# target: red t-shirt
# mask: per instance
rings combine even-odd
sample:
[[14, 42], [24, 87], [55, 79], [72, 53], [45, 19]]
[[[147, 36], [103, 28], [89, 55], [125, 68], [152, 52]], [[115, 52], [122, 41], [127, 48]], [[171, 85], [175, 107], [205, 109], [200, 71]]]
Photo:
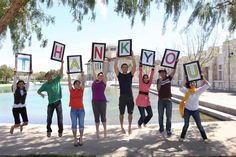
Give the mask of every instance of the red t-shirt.
[[69, 106], [73, 109], [79, 109], [83, 108], [83, 97], [84, 89], [82, 88], [78, 89], [71, 89], [70, 92], [70, 101]]

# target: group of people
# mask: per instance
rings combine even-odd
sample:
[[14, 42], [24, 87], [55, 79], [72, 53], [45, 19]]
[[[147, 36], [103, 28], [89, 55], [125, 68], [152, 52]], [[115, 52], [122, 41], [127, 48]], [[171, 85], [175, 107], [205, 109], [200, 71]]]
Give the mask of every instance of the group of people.
[[[134, 56], [129, 57], [132, 61], [132, 67], [125, 63], [118, 67], [118, 57], [116, 57], [114, 65], [114, 71], [118, 79], [120, 92], [119, 101], [119, 110], [120, 114], [119, 117], [121, 132], [125, 134], [126, 132], [123, 125], [125, 110], [127, 107], [128, 117], [128, 133], [131, 134], [132, 130], [131, 126], [132, 122], [132, 116], [134, 108], [134, 101], [132, 89], [132, 80], [136, 70], [136, 64]], [[46, 92], [48, 97], [47, 120], [47, 136], [50, 137], [52, 131], [51, 126], [53, 113], [56, 108], [58, 124], [58, 135], [60, 138], [63, 134], [63, 121], [61, 100], [62, 96], [60, 81], [63, 76], [63, 67], [64, 61], [62, 61], [59, 74], [54, 79], [51, 73], [47, 72], [45, 75], [46, 82], [38, 89], [37, 93], [44, 98], [45, 94], [42, 92]], [[70, 95], [70, 100], [69, 105], [71, 108], [70, 114], [72, 125], [71, 127], [74, 139], [74, 146], [83, 145], [84, 120], [85, 114], [83, 99], [85, 84], [84, 74], [82, 71], [80, 79], [74, 81], [72, 86], [70, 74], [68, 74], [68, 84]], [[189, 124], [189, 117], [192, 115], [204, 141], [207, 141], [207, 137], [203, 127], [202, 128], [199, 112], [199, 97], [204, 91], [208, 89], [210, 85], [206, 79], [202, 80], [205, 84], [201, 87], [197, 89], [196, 86], [196, 81], [190, 82], [186, 81], [186, 86], [182, 86], [179, 90], [185, 94], [181, 104], [183, 107], [182, 115], [184, 119], [184, 126], [180, 137], [180, 141], [184, 140]], [[104, 131], [104, 138], [107, 138], [106, 114], [107, 100], [105, 93], [107, 81], [107, 73], [109, 65], [109, 60], [105, 60], [104, 63], [103, 70], [96, 75], [94, 62], [92, 65], [93, 76], [92, 91], [92, 105], [96, 128], [96, 135], [99, 140], [99, 132], [100, 118], [102, 123]], [[166, 112], [166, 132], [167, 136], [172, 136], [171, 127], [172, 110], [171, 91], [171, 81], [175, 73], [175, 69], [168, 75], [166, 69], [158, 70], [159, 76], [156, 82], [156, 85], [158, 93], [158, 109], [159, 131], [160, 133], [164, 132], [164, 123], [163, 125], [164, 112]], [[139, 93], [135, 101], [140, 113], [140, 117], [138, 121], [138, 127], [146, 126], [152, 117], [153, 113], [149, 97], [150, 87], [153, 81], [154, 77], [155, 66], [152, 67], [150, 74], [143, 74], [143, 67], [141, 63], [139, 65]], [[30, 79], [30, 72], [28, 79], [27, 84], [22, 80], [16, 80], [16, 74], [15, 72], [13, 85], [14, 103], [12, 112], [14, 117], [15, 123], [10, 129], [10, 133], [13, 134], [14, 128], [20, 127], [20, 131], [23, 131], [23, 126], [28, 124], [28, 120], [25, 101]], [[77, 138], [77, 124], [79, 127], [79, 138]], [[22, 115], [23, 123], [19, 120]]]

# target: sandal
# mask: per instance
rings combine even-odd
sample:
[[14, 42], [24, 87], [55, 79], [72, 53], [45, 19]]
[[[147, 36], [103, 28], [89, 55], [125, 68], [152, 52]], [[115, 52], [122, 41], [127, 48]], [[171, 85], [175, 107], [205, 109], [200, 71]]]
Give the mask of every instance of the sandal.
[[79, 137], [79, 146], [82, 146], [83, 144], [83, 143], [80, 139]]
[[77, 147], [79, 145], [77, 139], [75, 139], [74, 142], [74, 146]]

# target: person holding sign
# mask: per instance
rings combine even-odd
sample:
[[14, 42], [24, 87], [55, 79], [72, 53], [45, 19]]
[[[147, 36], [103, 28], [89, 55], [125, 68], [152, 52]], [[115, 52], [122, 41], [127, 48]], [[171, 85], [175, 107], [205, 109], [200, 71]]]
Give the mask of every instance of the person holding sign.
[[62, 107], [61, 103], [62, 93], [61, 88], [60, 81], [63, 76], [63, 65], [64, 61], [62, 59], [61, 63], [61, 67], [60, 70], [59, 75], [54, 78], [52, 78], [52, 74], [49, 72], [48, 71], [45, 75], [45, 77], [47, 81], [38, 89], [37, 93], [43, 98], [45, 97], [45, 94], [41, 93], [44, 91], [47, 92], [48, 98], [49, 104], [48, 102], [47, 115], [47, 137], [51, 137], [51, 133], [52, 131], [51, 126], [53, 113], [55, 109], [56, 109], [58, 125], [59, 130], [58, 131], [58, 136], [61, 137], [62, 137], [63, 129], [63, 122]]
[[[82, 72], [81, 75], [81, 81], [79, 80], [75, 80], [73, 83], [74, 89], [72, 86], [70, 74], [68, 72], [68, 83], [70, 94], [70, 100], [69, 105], [71, 108], [70, 114], [72, 125], [72, 131], [74, 139], [74, 146], [78, 146], [78, 145], [82, 146], [83, 144], [83, 140], [84, 122], [85, 113], [84, 109], [83, 98], [85, 82], [84, 76], [84, 72]], [[80, 135], [79, 139], [79, 143], [78, 144], [77, 137], [77, 123], [79, 123], [79, 131]]]
[[[169, 76], [168, 74], [167, 76], [167, 71], [164, 69], [158, 71], [159, 75], [159, 77], [157, 81], [158, 100], [158, 113], [159, 127], [159, 131], [161, 134], [164, 130], [163, 119], [164, 111], [166, 108], [166, 128], [167, 136], [171, 136], [172, 132], [171, 131], [171, 121], [172, 113], [171, 90], [171, 81], [176, 71], [176, 69], [173, 69]], [[178, 60], [177, 61], [178, 63]]]
[[[19, 80], [17, 81], [16, 71], [14, 71], [14, 77], [13, 81], [12, 90], [14, 94], [14, 102], [12, 111], [14, 118], [15, 123], [10, 129], [10, 133], [13, 134], [14, 130], [14, 128], [20, 127], [20, 131], [22, 132], [23, 130], [23, 126], [28, 125], [28, 119], [26, 107], [25, 101], [26, 101], [27, 92], [29, 88], [30, 81], [30, 77], [32, 73], [32, 71], [31, 70], [28, 76], [27, 85], [23, 80]], [[21, 124], [20, 118], [20, 114], [23, 120], [23, 123]]]
[[200, 132], [204, 142], [207, 142], [207, 136], [203, 127], [201, 123], [201, 120], [199, 112], [199, 96], [210, 87], [210, 85], [208, 81], [203, 77], [203, 81], [204, 85], [201, 87], [197, 89], [196, 86], [196, 81], [190, 81], [192, 82], [187, 81], [185, 87], [182, 86], [180, 89], [181, 92], [185, 94], [185, 95], [181, 103], [184, 103], [184, 111], [183, 115], [184, 121], [184, 125], [181, 133], [180, 140], [181, 141], [183, 141], [187, 132], [187, 130], [189, 126], [189, 122], [190, 116], [192, 116]]
[[[139, 69], [139, 93], [136, 99], [136, 104], [138, 107], [140, 114], [140, 119], [138, 121], [138, 127], [141, 128], [142, 123], [144, 126], [145, 127], [148, 122], [149, 122], [153, 115], [152, 108], [150, 104], [149, 95], [150, 86], [151, 86], [154, 74], [155, 67], [154, 65], [151, 71], [150, 78], [149, 80], [149, 76], [146, 74], [143, 75], [143, 72], [142, 65], [140, 62]], [[145, 114], [145, 109], [148, 115], [146, 117]]]
[[106, 127], [106, 112], [107, 102], [105, 94], [105, 92], [107, 80], [108, 62], [106, 61], [103, 62], [104, 67], [103, 68], [103, 72], [100, 72], [96, 75], [95, 71], [94, 62], [92, 62], [93, 79], [92, 88], [92, 104], [95, 121], [96, 129], [96, 134], [98, 140], [99, 138], [99, 129], [100, 121], [99, 117], [101, 117], [101, 121], [104, 129], [104, 138], [108, 137], [107, 136]]
[[136, 64], [134, 56], [132, 56], [132, 63], [133, 65], [130, 72], [128, 72], [128, 65], [127, 63], [123, 63], [121, 66], [121, 70], [122, 72], [119, 71], [118, 64], [118, 56], [115, 60], [114, 69], [115, 73], [118, 78], [120, 90], [119, 105], [119, 109], [120, 113], [119, 117], [121, 129], [124, 134], [126, 133], [124, 128], [123, 127], [123, 122], [124, 118], [125, 108], [127, 105], [128, 115], [128, 122], [129, 124], [128, 129], [128, 133], [130, 134], [132, 133], [131, 126], [132, 121], [132, 117], [134, 106], [133, 96], [132, 89], [132, 79], [136, 71]]

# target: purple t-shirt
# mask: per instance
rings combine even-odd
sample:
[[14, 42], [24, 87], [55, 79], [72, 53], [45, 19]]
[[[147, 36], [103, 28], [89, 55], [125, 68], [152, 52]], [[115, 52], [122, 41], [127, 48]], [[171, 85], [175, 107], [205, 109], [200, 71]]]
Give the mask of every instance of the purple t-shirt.
[[106, 85], [105, 83], [101, 81], [101, 82], [97, 80], [95, 80], [94, 82], [93, 80], [92, 87], [92, 101], [106, 101], [105, 92], [104, 94], [106, 86]]

